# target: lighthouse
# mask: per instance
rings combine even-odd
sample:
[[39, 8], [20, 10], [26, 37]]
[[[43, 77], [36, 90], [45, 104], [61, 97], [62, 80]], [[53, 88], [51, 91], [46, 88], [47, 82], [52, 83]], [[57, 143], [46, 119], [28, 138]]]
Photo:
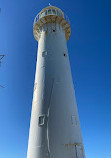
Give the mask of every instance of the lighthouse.
[[77, 107], [76, 103], [75, 94], [72, 78], [69, 59], [67, 46], [67, 42], [69, 39], [71, 34], [71, 30], [69, 20], [60, 9], [54, 6], [48, 6], [41, 11], [35, 18], [33, 26], [33, 33], [35, 38], [38, 42], [37, 62], [36, 67], [35, 79], [33, 95], [32, 110], [31, 115], [29, 137], [27, 154], [27, 158], [85, 158], [85, 156], [80, 125]]

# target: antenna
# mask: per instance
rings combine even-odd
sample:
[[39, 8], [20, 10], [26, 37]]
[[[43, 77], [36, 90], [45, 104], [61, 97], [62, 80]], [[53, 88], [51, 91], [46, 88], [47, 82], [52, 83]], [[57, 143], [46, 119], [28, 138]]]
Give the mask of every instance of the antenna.
[[5, 56], [6, 55], [0, 55], [0, 65], [0, 67], [2, 62], [1, 61]]
[[[0, 65], [0, 67], [2, 62], [1, 61], [5, 56], [6, 55], [0, 55]], [[0, 88], [4, 88], [1, 84], [0, 87]]]

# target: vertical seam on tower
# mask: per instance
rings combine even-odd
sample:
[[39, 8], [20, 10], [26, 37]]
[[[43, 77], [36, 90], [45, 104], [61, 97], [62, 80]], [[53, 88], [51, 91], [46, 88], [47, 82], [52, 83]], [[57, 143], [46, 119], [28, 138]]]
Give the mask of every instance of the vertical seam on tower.
[[48, 120], [47, 121], [47, 144], [49, 157], [50, 158], [50, 151], [49, 138], [49, 131], [48, 127], [49, 117], [51, 105], [52, 91], [53, 93], [54, 83], [55, 79], [53, 79], [52, 84], [50, 96], [49, 105], [47, 115]]
[[76, 158], [78, 158], [77, 151], [77, 146], [75, 145], [76, 154]]

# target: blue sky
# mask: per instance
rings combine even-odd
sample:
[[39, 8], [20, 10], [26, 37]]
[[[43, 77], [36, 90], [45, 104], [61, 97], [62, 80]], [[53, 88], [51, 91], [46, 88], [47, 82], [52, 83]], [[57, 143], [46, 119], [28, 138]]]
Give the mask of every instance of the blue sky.
[[83, 138], [86, 156], [88, 158], [111, 158], [111, 113], [111, 48], [111, 0], [105, 0], [67, 0], [63, 1], [61, 0], [51, 1], [45, 0], [15, 0], [5, 0], [0, 3], [1, 10], [0, 17], [0, 54], [5, 54], [6, 56], [2, 61], [2, 65], [0, 68], [0, 84], [4, 86], [4, 89], [0, 88], [0, 158], [26, 158], [27, 150], [30, 119], [32, 98], [35, 72], [37, 44], [33, 36], [33, 24], [34, 18], [39, 11], [50, 3], [62, 9], [69, 17], [71, 25], [71, 36], [68, 42], [68, 48], [71, 66], [72, 75], [75, 89], [78, 108], [80, 119]]

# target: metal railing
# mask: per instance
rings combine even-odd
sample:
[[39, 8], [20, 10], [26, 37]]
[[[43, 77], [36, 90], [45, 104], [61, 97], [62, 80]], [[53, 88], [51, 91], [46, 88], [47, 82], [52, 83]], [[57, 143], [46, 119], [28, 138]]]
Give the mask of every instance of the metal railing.
[[[40, 15], [41, 15], [41, 13], [38, 13], [37, 16], [35, 17], [33, 25], [36, 23], [38, 20], [42, 18]], [[64, 17], [63, 18], [70, 24], [70, 21], [67, 15], [64, 14]], [[48, 15], [55, 15], [58, 16], [57, 14], [48, 14], [48, 15], [44, 15], [43, 17], [48, 16]], [[60, 17], [60, 16], [59, 16]]]

